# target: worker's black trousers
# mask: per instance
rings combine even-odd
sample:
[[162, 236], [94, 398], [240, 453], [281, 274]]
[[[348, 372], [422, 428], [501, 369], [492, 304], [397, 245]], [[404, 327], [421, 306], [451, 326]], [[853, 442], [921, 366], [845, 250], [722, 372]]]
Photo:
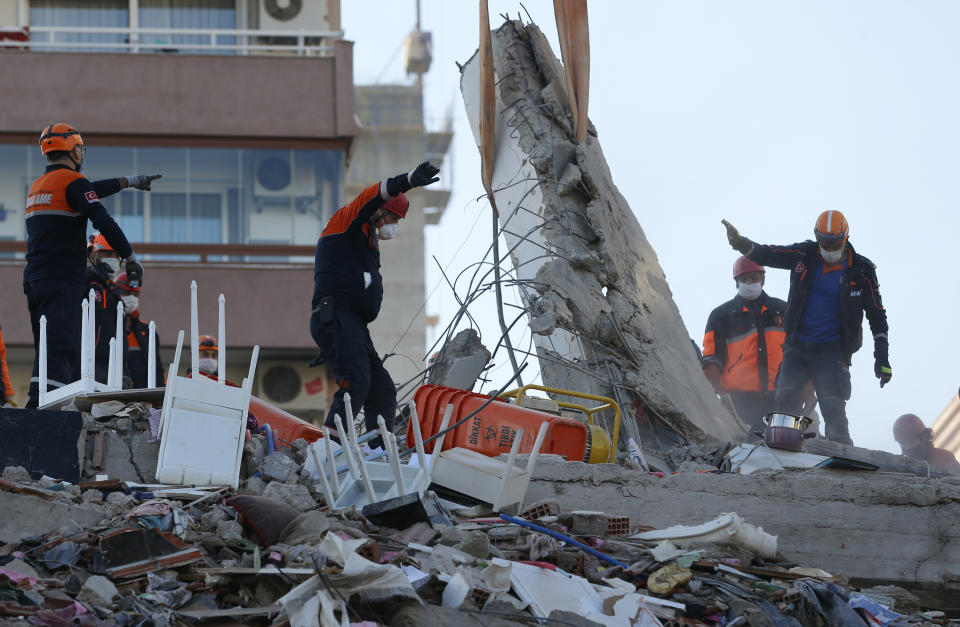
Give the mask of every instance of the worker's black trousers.
[[[396, 387], [375, 349], [366, 324], [359, 316], [347, 308], [338, 305], [332, 315], [317, 311], [311, 316], [311, 333], [324, 360], [330, 364], [334, 381], [338, 386], [325, 422], [327, 426], [334, 427], [334, 416], [339, 415], [344, 422], [345, 429], [350, 427], [355, 416], [363, 407], [367, 432], [378, 428], [377, 417], [382, 415], [388, 427], [392, 427], [396, 409]], [[344, 401], [345, 393], [350, 393], [353, 416], [347, 416]], [[371, 448], [380, 443], [378, 438], [371, 442]]]
[[762, 434], [764, 429], [763, 417], [774, 410], [775, 404], [774, 392], [749, 392], [731, 391], [729, 394], [740, 419], [749, 429], [747, 440], [752, 441], [757, 438], [756, 433]]
[[851, 380], [849, 370], [848, 358], [839, 341], [831, 342], [788, 342], [783, 345], [783, 357], [778, 375], [775, 402], [776, 410], [791, 413], [798, 413], [804, 398], [804, 388], [808, 380], [813, 382], [823, 418], [825, 437], [844, 444], [852, 444], [844, 405], [851, 395]]
[[37, 407], [39, 395], [40, 318], [46, 315], [47, 359], [47, 370], [48, 390], [55, 389], [79, 379], [81, 319], [81, 303], [83, 296], [83, 285], [81, 281], [67, 281], [52, 279], [29, 281], [23, 285], [30, 314], [35, 353], [27, 407]]

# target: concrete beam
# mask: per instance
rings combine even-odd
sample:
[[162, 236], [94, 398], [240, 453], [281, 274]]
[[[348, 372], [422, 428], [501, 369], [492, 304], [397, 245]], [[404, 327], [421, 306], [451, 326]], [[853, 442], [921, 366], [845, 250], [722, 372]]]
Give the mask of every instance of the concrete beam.
[[[545, 385], [615, 398], [623, 405], [637, 399], [654, 414], [665, 417], [688, 437], [698, 441], [742, 439], [746, 431], [742, 424], [720, 404], [703, 375], [693, 345], [656, 256], [635, 215], [614, 184], [595, 130], [591, 124], [585, 143], [575, 143], [563, 69], [537, 25], [509, 21], [493, 33], [496, 81], [496, 164], [491, 178], [499, 217], [528, 312]], [[462, 68], [461, 91], [476, 141], [480, 144], [480, 74], [477, 54]]]
[[547, 498], [558, 499], [566, 511], [583, 509], [630, 516], [632, 523], [663, 528], [677, 524], [699, 524], [726, 512], [737, 512], [744, 520], [778, 537], [778, 549], [788, 560], [865, 582], [892, 583], [913, 589], [924, 588], [954, 599], [954, 605], [960, 606], [960, 502], [960, 478], [928, 479], [902, 474], [811, 469], [749, 475], [681, 473], [660, 478], [613, 465], [590, 465], [547, 456], [539, 459], [524, 502], [530, 503]]
[[57, 530], [72, 531], [79, 531], [90, 527], [101, 521], [106, 516], [101, 509], [88, 506], [71, 504], [58, 499], [46, 500], [40, 497], [0, 491], [0, 543], [17, 542], [26, 537], [43, 535]]

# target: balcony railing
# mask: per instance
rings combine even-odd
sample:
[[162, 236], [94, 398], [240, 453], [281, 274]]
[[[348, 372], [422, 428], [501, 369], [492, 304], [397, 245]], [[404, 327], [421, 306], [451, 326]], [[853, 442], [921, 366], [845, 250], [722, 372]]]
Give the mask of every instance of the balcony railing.
[[[333, 41], [343, 37], [343, 31], [215, 29], [97, 27], [58, 26], [36, 26], [32, 27], [0, 27], [0, 49], [13, 49], [37, 51], [59, 51], [57, 50], [138, 53], [203, 53], [251, 55], [283, 53], [298, 56], [328, 56], [334, 51]], [[78, 35], [88, 38], [104, 36], [122, 36], [123, 41], [69, 41]], [[190, 41], [182, 41], [189, 36]]]
[[[295, 264], [299, 265], [312, 264], [315, 251], [315, 246], [295, 245], [242, 244], [158, 243], [133, 243], [136, 254], [148, 261], [155, 261], [163, 263], [224, 263]], [[23, 241], [0, 241], [0, 259], [13, 257], [21, 260], [27, 251], [27, 243]]]

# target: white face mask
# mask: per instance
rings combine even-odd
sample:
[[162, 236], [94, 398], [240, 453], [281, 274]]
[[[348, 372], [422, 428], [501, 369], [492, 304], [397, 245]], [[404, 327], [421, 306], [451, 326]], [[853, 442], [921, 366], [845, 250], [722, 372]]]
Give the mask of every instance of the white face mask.
[[120, 259], [113, 257], [104, 257], [100, 260], [109, 268], [111, 276], [115, 274], [119, 271], [120, 263]]
[[129, 315], [136, 311], [139, 307], [139, 298], [135, 295], [126, 295], [121, 298], [124, 306], [124, 310], [125, 314]]
[[398, 230], [398, 223], [392, 223], [390, 224], [385, 224], [379, 228], [379, 239], [386, 240], [392, 239], [397, 236]]
[[217, 372], [217, 360], [210, 358], [200, 358], [199, 363], [199, 370], [203, 373], [209, 374], [213, 374]]
[[820, 248], [820, 254], [824, 261], [831, 263], [837, 263], [843, 257], [844, 248], [834, 251], [828, 251], [821, 247]]
[[753, 300], [760, 296], [762, 292], [763, 286], [762, 282], [751, 283], [739, 282], [738, 280], [737, 285], [739, 296], [747, 300]]

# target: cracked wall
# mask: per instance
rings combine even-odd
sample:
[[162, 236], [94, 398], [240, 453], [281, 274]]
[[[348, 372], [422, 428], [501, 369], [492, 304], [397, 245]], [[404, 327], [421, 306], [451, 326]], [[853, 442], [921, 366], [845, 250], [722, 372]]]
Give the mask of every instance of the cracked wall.
[[[633, 212], [614, 184], [592, 124], [584, 144], [575, 144], [562, 67], [537, 26], [511, 21], [492, 32], [496, 82], [496, 163], [491, 181], [501, 224], [527, 310], [545, 385], [612, 397], [621, 402], [638, 400], [694, 440], [740, 440], [747, 430], [719, 403], [701, 371], [691, 340], [656, 256]], [[479, 144], [480, 74], [477, 54], [462, 69], [461, 88], [468, 117]]]

